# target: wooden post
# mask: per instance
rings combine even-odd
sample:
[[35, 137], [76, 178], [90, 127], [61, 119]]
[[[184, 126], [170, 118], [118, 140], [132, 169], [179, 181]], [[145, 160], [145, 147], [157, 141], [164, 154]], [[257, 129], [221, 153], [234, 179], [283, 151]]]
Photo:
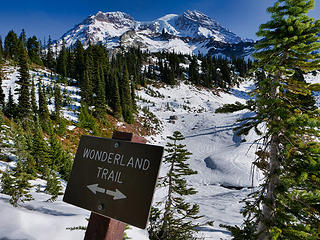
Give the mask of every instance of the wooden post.
[[[92, 212], [90, 216], [89, 222], [87, 228], [84, 240], [122, 240], [125, 228], [125, 223], [106, 217], [100, 215]], [[144, 138], [130, 133], [115, 131], [113, 134], [112, 138], [122, 140], [134, 142], [139, 143], [145, 143], [148, 141]]]

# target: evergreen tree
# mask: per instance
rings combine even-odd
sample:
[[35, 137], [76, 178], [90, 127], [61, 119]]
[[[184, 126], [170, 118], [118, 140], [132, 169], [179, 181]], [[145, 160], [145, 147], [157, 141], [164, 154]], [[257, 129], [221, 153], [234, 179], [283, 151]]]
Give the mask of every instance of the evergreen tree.
[[48, 167], [51, 163], [50, 161], [48, 144], [46, 142], [38, 120], [37, 120], [35, 124], [35, 128], [32, 140], [32, 147], [31, 154], [33, 157], [36, 164], [36, 168], [39, 173], [43, 175], [41, 176], [46, 176], [46, 172], [48, 168]]
[[233, 234], [235, 239], [282, 240], [282, 239], [313, 240], [319, 239], [320, 193], [319, 187], [320, 177], [319, 173], [320, 165], [319, 161], [320, 145], [315, 139], [319, 138], [320, 111], [313, 107], [307, 107], [299, 98], [303, 95], [307, 97], [311, 96], [311, 90], [320, 90], [319, 86], [310, 84], [303, 81], [297, 81], [295, 74], [296, 70], [305, 71], [311, 71], [318, 68], [320, 55], [313, 52], [320, 48], [319, 38], [320, 22], [310, 18], [306, 15], [314, 6], [314, 0], [277, 0], [273, 7], [268, 8], [268, 12], [272, 14], [272, 19], [268, 22], [261, 25], [257, 35], [263, 38], [255, 46], [257, 52], [253, 55], [258, 61], [256, 67], [265, 71], [268, 74], [257, 81], [256, 100], [240, 107], [254, 109], [257, 113], [254, 118], [247, 119], [241, 132], [247, 132], [254, 127], [258, 133], [262, 134], [258, 129], [259, 124], [264, 122], [268, 130], [263, 135], [264, 146], [257, 151], [258, 158], [254, 163], [265, 175], [265, 180], [259, 191], [246, 200], [246, 206], [243, 212], [246, 218], [242, 227], [229, 227]]
[[2, 68], [0, 64], [0, 109], [2, 109], [4, 107], [5, 95], [3, 91], [2, 84], [2, 76], [3, 72], [2, 74]]
[[18, 100], [17, 113], [19, 118], [24, 119], [28, 119], [30, 115], [30, 89], [29, 91], [30, 85], [28, 63], [27, 54], [22, 41], [21, 43], [20, 41], [19, 48], [20, 55], [19, 58], [19, 70], [18, 70], [20, 75], [19, 77], [19, 81], [17, 81], [17, 84], [21, 86], [20, 87], [17, 91], [18, 95]]
[[31, 177], [26, 171], [20, 161], [18, 159], [16, 168], [14, 168], [13, 173], [13, 181], [11, 195], [10, 203], [15, 207], [17, 207], [19, 202], [23, 202], [33, 200], [32, 196], [29, 192], [32, 186], [29, 182], [29, 180], [33, 179]]
[[67, 151], [63, 151], [63, 164], [60, 169], [59, 172], [61, 174], [61, 178], [65, 180], [66, 181], [68, 181], [70, 176], [71, 171], [73, 163], [73, 158], [71, 154]]
[[131, 95], [132, 107], [133, 111], [136, 111], [137, 109], [136, 99], [135, 90], [135, 84], [132, 78], [131, 80], [131, 85], [130, 83], [131, 91]]
[[8, 195], [11, 195], [13, 191], [13, 187], [14, 181], [13, 177], [10, 175], [12, 175], [12, 171], [11, 171], [8, 166], [5, 171], [6, 172], [3, 172], [1, 179], [1, 193]]
[[49, 168], [55, 171], [58, 171], [62, 168], [64, 160], [63, 155], [64, 149], [63, 151], [62, 145], [57, 138], [58, 137], [54, 134], [51, 134], [49, 140], [49, 155], [51, 164]]
[[58, 84], [55, 84], [54, 87], [54, 102], [55, 106], [54, 119], [58, 121], [60, 118], [62, 106], [62, 99], [61, 90]]
[[49, 128], [50, 121], [50, 117], [48, 107], [47, 99], [46, 95], [45, 86], [41, 84], [41, 80], [39, 80], [38, 86], [38, 90], [39, 102], [38, 100], [39, 106], [39, 119], [41, 123], [42, 128], [46, 131], [48, 132]]
[[32, 78], [31, 87], [31, 108], [34, 116], [37, 116], [38, 114], [38, 108], [36, 100], [36, 94], [35, 87], [34, 78]]
[[35, 36], [28, 38], [28, 39], [26, 44], [29, 57], [31, 61], [32, 62], [39, 65], [42, 65], [41, 55], [40, 57], [41, 52], [40, 49], [41, 45], [36, 36]]
[[66, 49], [64, 40], [63, 39], [62, 47], [59, 53], [57, 60], [57, 73], [61, 74], [62, 77], [65, 81], [65, 79], [67, 76], [67, 51]]
[[196, 56], [193, 56], [191, 59], [191, 61], [189, 65], [189, 80], [194, 84], [199, 85], [200, 81], [199, 76], [199, 67], [198, 60]]
[[[67, 76], [71, 78], [75, 79], [76, 74], [75, 71], [75, 58], [74, 49], [72, 45], [70, 46], [72, 47], [67, 48], [67, 66], [66, 68], [67, 72]], [[74, 82], [71, 82], [71, 84], [74, 84]]]
[[74, 78], [78, 81], [78, 86], [82, 86], [83, 82], [85, 66], [85, 52], [82, 44], [78, 39], [75, 45], [75, 59], [74, 64], [75, 62], [74, 70], [75, 68], [75, 74]]
[[93, 104], [93, 93], [94, 89], [93, 84], [93, 78], [92, 73], [93, 73], [92, 69], [93, 65], [92, 48], [90, 45], [86, 52], [85, 59], [85, 67], [83, 75], [83, 82], [81, 88], [81, 96], [83, 101], [90, 106]]
[[47, 53], [45, 61], [46, 62], [46, 66], [52, 71], [53, 71], [55, 67], [55, 63], [54, 56], [52, 49], [52, 43], [50, 35], [49, 37], [47, 49]]
[[4, 41], [4, 55], [6, 59], [10, 59], [16, 61], [18, 61], [19, 55], [19, 42], [18, 38], [16, 34], [12, 29], [11, 31], [9, 31]]
[[51, 133], [49, 140], [49, 154], [50, 162], [49, 169], [60, 173], [62, 179], [67, 180], [68, 180], [71, 171], [72, 165], [72, 157], [67, 151], [63, 149], [62, 145], [55, 134]]
[[4, 57], [3, 45], [2, 38], [0, 35], [0, 63], [1, 63]]
[[23, 45], [26, 46], [27, 42], [26, 34], [24, 29], [23, 28], [20, 34], [19, 39], [22, 43], [23, 41]]
[[106, 104], [105, 87], [104, 74], [101, 66], [98, 66], [97, 69], [96, 73], [97, 91], [95, 101], [95, 109], [94, 113], [95, 117], [99, 118], [103, 118], [105, 113], [106, 113]]
[[129, 74], [128, 71], [126, 63], [124, 66], [124, 70], [119, 86], [121, 102], [122, 114], [125, 121], [130, 124], [134, 122], [133, 111], [132, 106], [132, 102], [130, 90]]
[[20, 122], [19, 121], [16, 128], [11, 127], [13, 130], [12, 134], [14, 139], [14, 146], [16, 150], [15, 153], [23, 166], [27, 173], [35, 177], [37, 172], [36, 167], [36, 163], [34, 158], [32, 154], [32, 138], [33, 136], [29, 129], [26, 130], [22, 127]]
[[46, 182], [47, 180], [46, 193], [47, 193], [51, 195], [51, 198], [48, 200], [51, 202], [57, 201], [56, 200], [61, 190], [62, 189], [61, 184], [57, 177], [57, 175], [54, 171], [50, 170], [48, 170], [47, 175]]
[[119, 90], [117, 74], [116, 75], [114, 71], [111, 71], [110, 80], [109, 79], [111, 86], [110, 88], [112, 92], [111, 97], [111, 106], [113, 110], [113, 113], [116, 118], [121, 118], [122, 116], [122, 109], [121, 105], [120, 94]]
[[97, 123], [95, 119], [89, 111], [88, 108], [88, 107], [82, 100], [80, 110], [78, 126], [84, 128], [86, 128], [92, 130], [94, 135], [98, 132], [98, 127]]
[[199, 211], [199, 206], [196, 204], [191, 205], [184, 200], [183, 196], [196, 194], [196, 190], [188, 186], [185, 178], [183, 177], [190, 175], [197, 174], [197, 172], [191, 169], [186, 161], [188, 160], [191, 153], [186, 150], [184, 145], [179, 142], [185, 139], [180, 132], [175, 131], [172, 136], [167, 137], [173, 142], [168, 142], [166, 146], [167, 155], [165, 157], [164, 163], [168, 165], [169, 171], [165, 177], [160, 182], [160, 186], [168, 188], [168, 192], [166, 196], [166, 200], [164, 202], [164, 210], [162, 211], [157, 208], [155, 208], [151, 211], [150, 224], [148, 231], [150, 240], [169, 240], [173, 239], [178, 240], [196, 239], [193, 235], [197, 230], [198, 224], [193, 221], [202, 217], [198, 215]]
[[9, 90], [8, 101], [5, 105], [4, 109], [4, 113], [8, 118], [12, 118], [16, 116], [16, 105], [14, 101], [12, 93], [11, 88]]

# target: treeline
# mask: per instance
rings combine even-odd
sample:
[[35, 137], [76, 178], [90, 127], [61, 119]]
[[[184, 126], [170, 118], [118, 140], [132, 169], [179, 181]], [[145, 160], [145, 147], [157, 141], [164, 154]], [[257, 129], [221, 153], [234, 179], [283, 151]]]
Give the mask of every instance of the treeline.
[[[122, 119], [128, 123], [134, 123], [134, 117], [133, 115], [136, 111], [135, 95], [134, 92], [137, 84], [141, 84], [142, 80], [141, 72], [143, 55], [141, 51], [135, 49], [131, 49], [126, 52], [116, 54], [111, 58], [106, 48], [101, 45], [91, 45], [85, 50], [80, 41], [77, 41], [75, 45], [68, 48], [65, 47], [65, 43], [63, 42], [61, 49], [56, 59], [51, 58], [52, 54], [51, 46], [49, 45], [46, 59], [45, 66], [60, 74], [62, 83], [74, 84], [81, 89], [81, 110], [88, 112], [98, 119], [103, 119], [106, 113], [112, 114], [117, 118]], [[68, 82], [66, 78], [71, 78], [77, 80], [74, 82]]]
[[238, 77], [236, 76], [244, 77], [248, 75], [249, 71], [252, 67], [252, 63], [249, 58], [248, 63], [242, 58], [234, 58], [230, 60], [226, 58], [212, 56], [192, 55], [194, 56], [173, 53], [175, 52], [165, 52], [161, 53], [155, 53], [150, 55], [157, 59], [155, 63], [149, 60], [149, 64], [144, 69], [144, 73], [148, 79], [159, 79], [160, 81], [170, 85], [174, 85], [177, 83], [177, 79], [182, 80], [187, 80], [196, 85], [211, 88], [229, 88], [238, 82]]

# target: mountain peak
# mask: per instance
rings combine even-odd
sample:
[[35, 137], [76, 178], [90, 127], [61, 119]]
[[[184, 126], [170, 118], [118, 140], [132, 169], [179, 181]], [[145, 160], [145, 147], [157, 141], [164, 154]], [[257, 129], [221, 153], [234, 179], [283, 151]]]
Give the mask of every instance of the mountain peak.
[[183, 18], [185, 18], [193, 22], [207, 27], [211, 27], [220, 28], [221, 26], [218, 22], [205, 14], [197, 10], [188, 10], [182, 14]]
[[[110, 12], [105, 12], [99, 11], [94, 15], [89, 16], [88, 18], [63, 35], [66, 45], [69, 46], [79, 40], [86, 46], [90, 43], [101, 43], [110, 48], [116, 48], [120, 46], [138, 46], [142, 49], [147, 49], [153, 51], [159, 51], [164, 49], [173, 50], [177, 52], [197, 53], [199, 52], [206, 53], [212, 48], [220, 48], [229, 44], [237, 44], [243, 41], [241, 38], [219, 24], [216, 20], [197, 10], [188, 10], [181, 15], [173, 14], [168, 14], [151, 22], [142, 22], [136, 21], [128, 14], [120, 11]], [[167, 35], [161, 35], [164, 31]], [[62, 38], [60, 42], [62, 45]]]
[[92, 16], [92, 19], [95, 20], [102, 22], [110, 23], [115, 24], [120, 26], [118, 27], [124, 27], [122, 26], [131, 27], [134, 25], [135, 21], [129, 14], [120, 11], [110, 12], [105, 12], [99, 11], [96, 13], [97, 14]]

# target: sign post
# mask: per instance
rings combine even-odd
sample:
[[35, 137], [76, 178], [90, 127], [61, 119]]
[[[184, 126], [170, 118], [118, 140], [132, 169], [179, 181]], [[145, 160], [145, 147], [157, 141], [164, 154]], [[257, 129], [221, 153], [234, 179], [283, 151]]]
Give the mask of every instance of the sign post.
[[70, 177], [63, 200], [66, 202], [92, 211], [85, 236], [85, 240], [122, 240], [125, 223], [142, 228], [146, 227], [158, 174], [163, 153], [163, 147], [155, 146], [145, 144], [147, 139], [128, 133], [118, 132], [114, 132], [112, 139], [101, 138], [88, 136], [82, 136], [78, 148]]

